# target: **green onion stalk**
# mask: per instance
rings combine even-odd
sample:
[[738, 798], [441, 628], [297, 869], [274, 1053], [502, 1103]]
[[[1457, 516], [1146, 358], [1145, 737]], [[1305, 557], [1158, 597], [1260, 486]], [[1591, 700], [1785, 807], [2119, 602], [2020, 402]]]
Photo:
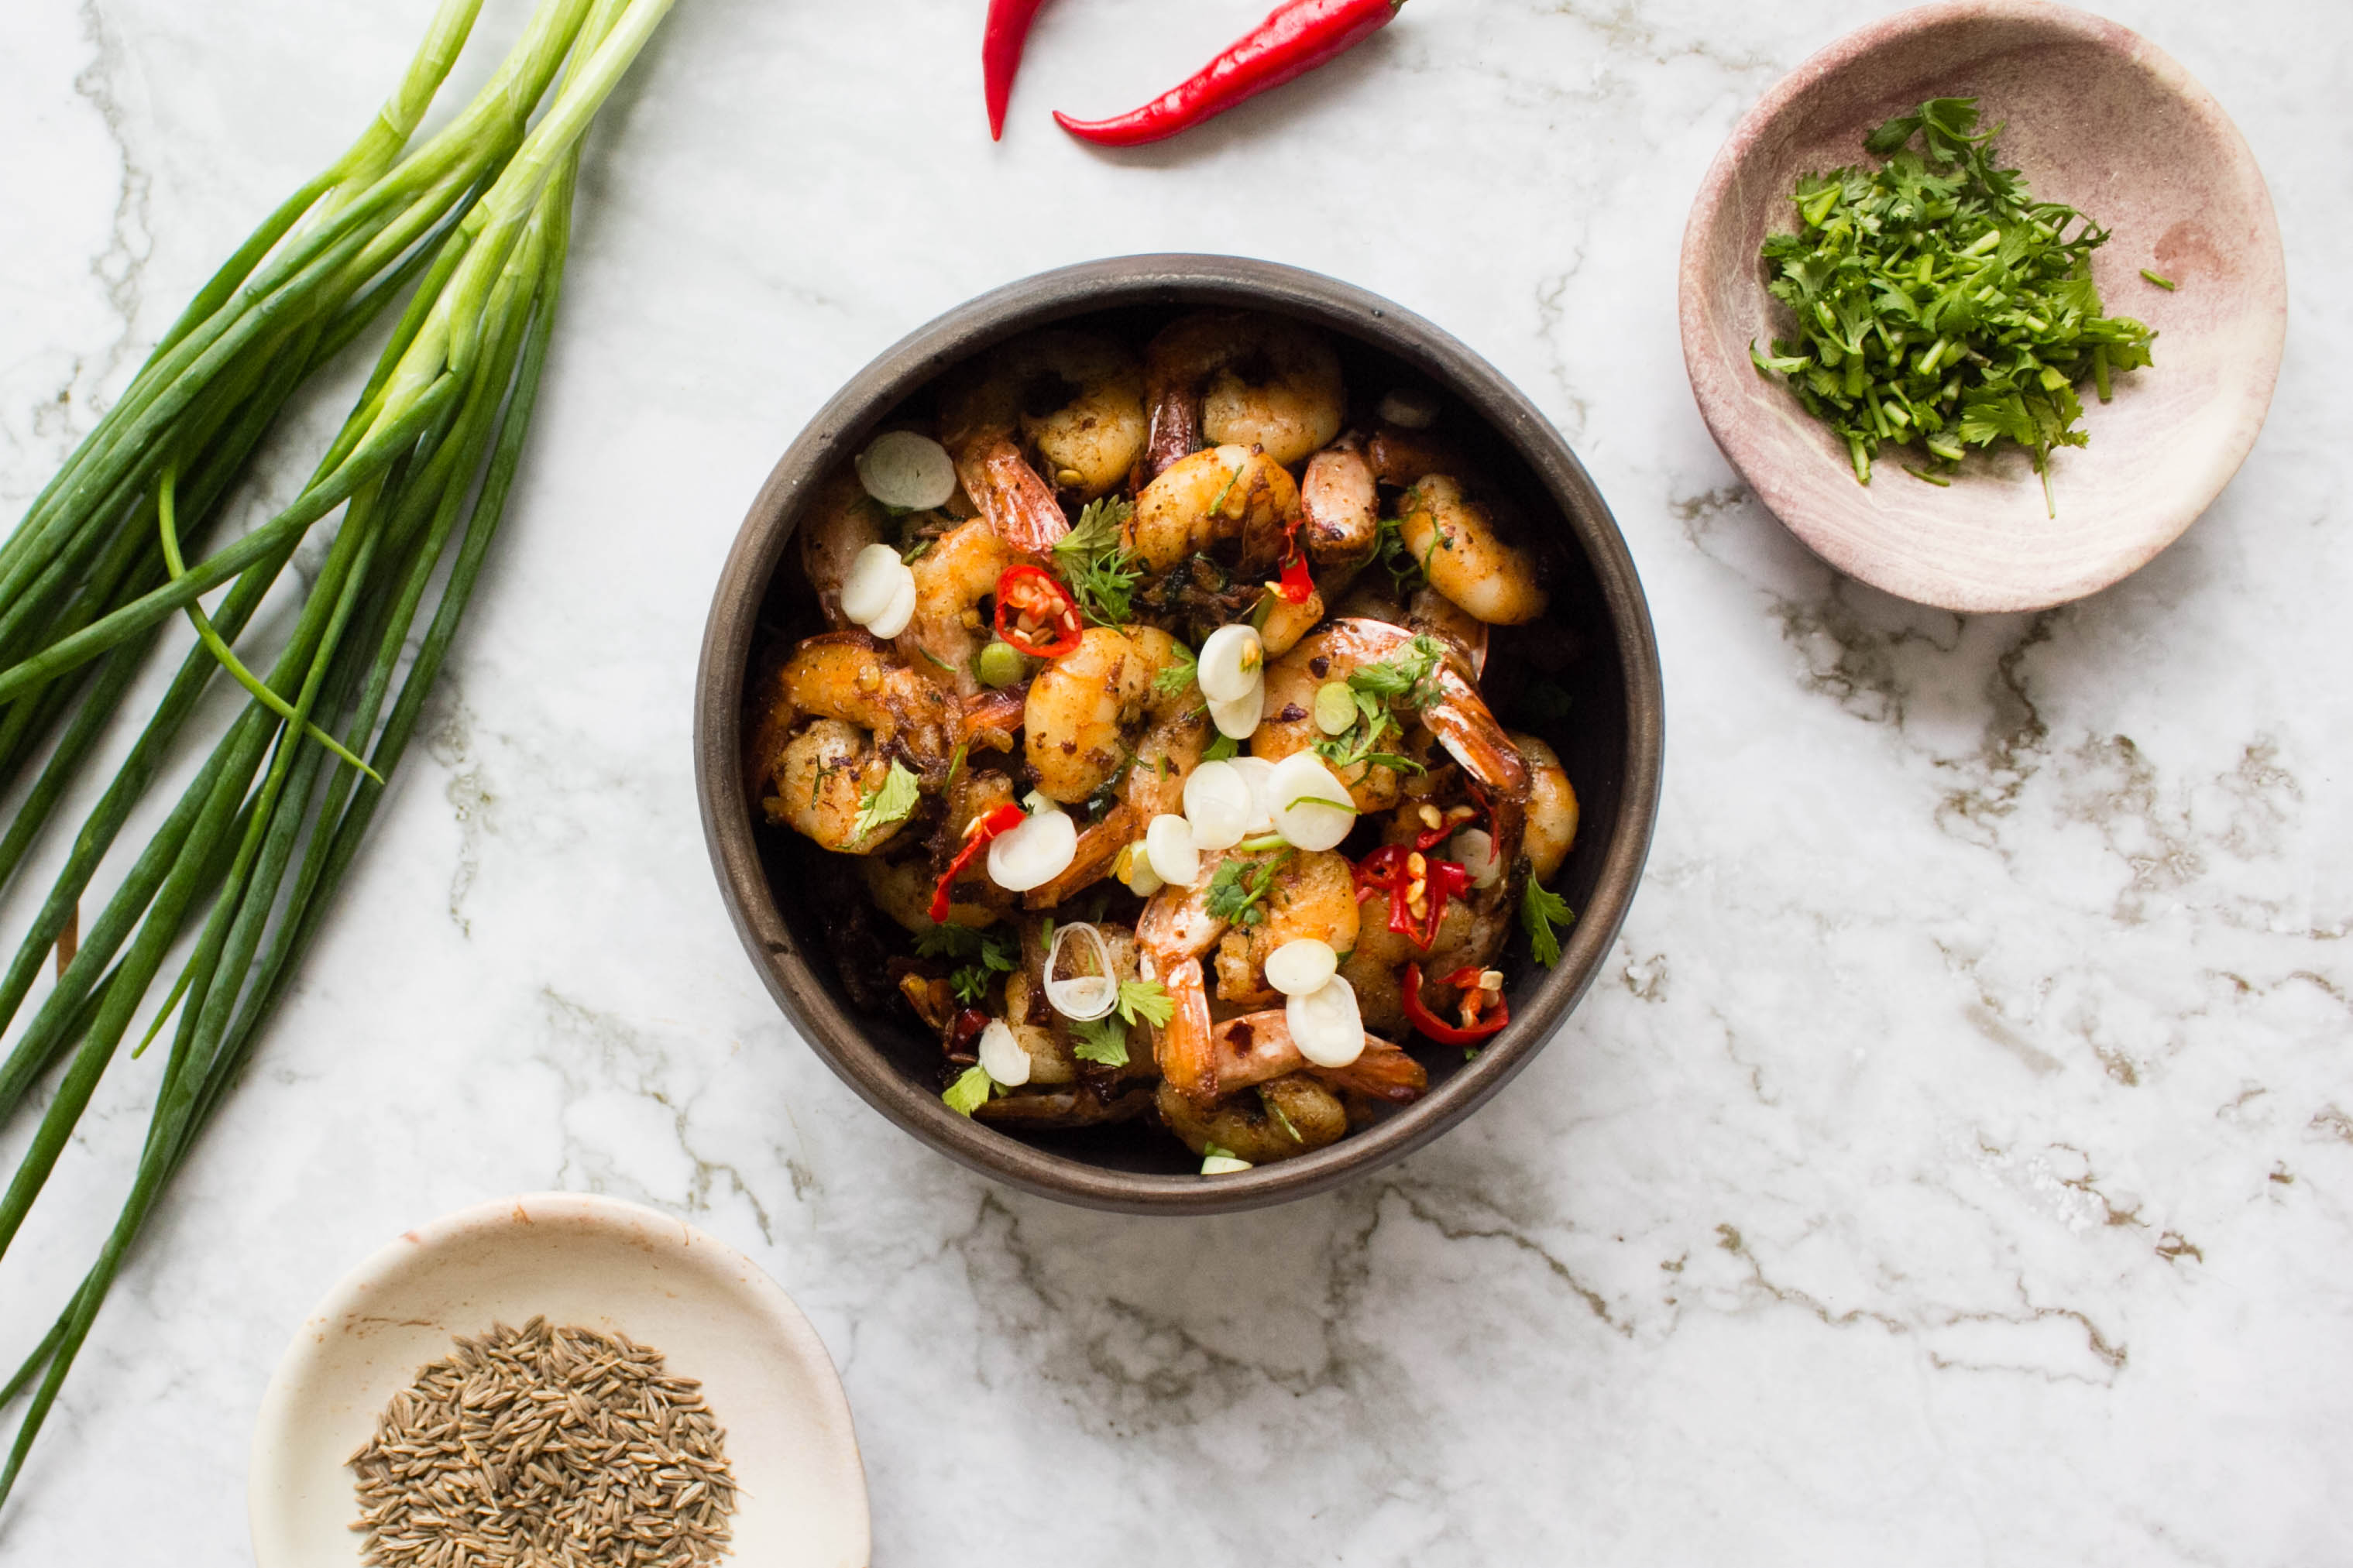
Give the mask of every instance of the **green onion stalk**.
[[[149, 1014], [135, 1058], [172, 1027], [145, 1141], [120, 1215], [79, 1287], [0, 1392], [0, 1409], [26, 1401], [0, 1479], [5, 1502], [139, 1230], [250, 1054], [350, 869], [448, 650], [503, 515], [537, 395], [560, 295], [582, 134], [674, 0], [543, 0], [486, 86], [437, 133], [410, 144], [471, 30], [481, 0], [445, 0], [397, 88], [351, 149], [268, 216], [188, 304], [130, 384], [0, 544], [0, 788], [32, 779], [0, 839], [0, 888], [63, 828], [55, 816], [173, 617], [186, 616], [197, 636], [124, 759], [69, 838], [62, 867], [0, 978], [0, 1121], [32, 1115], [40, 1086], [53, 1086], [0, 1204], [2, 1260], [137, 1016]], [[211, 539], [288, 404], [388, 314], [394, 321], [359, 399], [290, 504], [230, 543]], [[174, 754], [210, 684], [224, 672], [248, 695], [145, 846], [111, 871], [113, 888], [85, 931], [79, 913], [124, 825]], [[259, 671], [237, 653], [237, 642], [311, 529], [341, 514], [285, 646]], [[58, 978], [17, 1027], [52, 952]], [[175, 955], [177, 975], [152, 1009], [147, 1000]]]

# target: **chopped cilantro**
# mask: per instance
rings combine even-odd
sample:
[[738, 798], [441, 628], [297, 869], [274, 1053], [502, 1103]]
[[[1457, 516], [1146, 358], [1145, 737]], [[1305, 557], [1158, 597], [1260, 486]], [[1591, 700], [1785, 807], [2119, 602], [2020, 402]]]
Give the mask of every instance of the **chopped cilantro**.
[[1566, 900], [1544, 889], [1531, 874], [1525, 884], [1520, 909], [1521, 922], [1528, 935], [1533, 957], [1548, 968], [1557, 964], [1561, 949], [1553, 927], [1567, 929], [1577, 918]]
[[995, 1093], [1002, 1092], [982, 1066], [976, 1064], [966, 1069], [942, 1095], [943, 1101], [954, 1111], [968, 1118]]
[[1968, 448], [2013, 445], [2028, 451], [2049, 495], [2049, 458], [2056, 447], [2088, 444], [2076, 389], [2088, 379], [2107, 401], [2110, 373], [2151, 364], [2152, 331], [2138, 320], [2105, 316], [2089, 258], [2110, 236], [2068, 205], [2035, 200], [2018, 171], [1999, 165], [1994, 130], [1979, 131], [1976, 99], [1935, 99], [1873, 131], [1863, 148], [1884, 161], [1874, 173], [1850, 166], [1799, 179], [1793, 193], [1799, 229], [1767, 237], [1761, 254], [1773, 277], [1767, 290], [1794, 313], [1796, 335], [1750, 352], [1760, 373], [1783, 378], [1802, 405], [1844, 440], [1857, 480], [1867, 484], [1880, 447], [1917, 442], [1928, 457], [1922, 479], [1956, 470]]
[[1219, 761], [1229, 760], [1239, 753], [1239, 742], [1233, 737], [1219, 733], [1204, 751], [1202, 761]]
[[895, 758], [892, 759], [884, 782], [874, 790], [861, 793], [859, 814], [853, 825], [853, 840], [861, 842], [876, 829], [902, 821], [913, 809], [920, 799], [918, 777]]

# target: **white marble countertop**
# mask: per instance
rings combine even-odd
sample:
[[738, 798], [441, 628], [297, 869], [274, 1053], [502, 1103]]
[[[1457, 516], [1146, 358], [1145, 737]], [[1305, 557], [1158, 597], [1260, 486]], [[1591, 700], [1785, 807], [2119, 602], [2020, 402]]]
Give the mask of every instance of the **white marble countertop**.
[[[1124, 158], [1080, 149], [1044, 118], [1138, 102], [1259, 16], [1265, 0], [1058, 0], [1041, 17], [1003, 145], [986, 141], [976, 61], [980, 0], [683, 0], [594, 146], [561, 337], [515, 510], [434, 711], [303, 984], [132, 1259], [0, 1527], [12, 1562], [241, 1563], [249, 1424], [286, 1335], [338, 1274], [406, 1225], [501, 1192], [565, 1186], [642, 1199], [749, 1247], [811, 1313], [848, 1384], [885, 1563], [2306, 1563], [2340, 1559], [2352, 1534], [2353, 835], [2342, 804], [2353, 726], [2343, 673], [2352, 323], [2337, 281], [2353, 245], [2353, 14], [2321, 0], [2116, 0], [2103, 8], [2171, 50], [2235, 115], [2273, 184], [2295, 297], [2273, 419], [2237, 481], [2184, 540], [2121, 587], [2048, 615], [1955, 618], [1839, 581], [1740, 492], [1691, 405], [1674, 331], [1674, 255], [1691, 192], [1735, 118], [1788, 67], [1884, 4], [1419, 0], [1359, 54], [1190, 138]], [[900, 334], [979, 290], [1063, 261], [1152, 249], [1238, 250], [1334, 272], [1429, 315], [1514, 377], [1576, 443], [1626, 531], [1655, 611], [1671, 708], [1665, 798], [1647, 881], [1599, 985], [1512, 1090], [1434, 1149], [1341, 1194], [1246, 1218], [1152, 1223], [1085, 1214], [991, 1187], [889, 1129], [795, 1040], [738, 951], [708, 870], [691, 785], [688, 697], [709, 590], [744, 508], [782, 446], [839, 382]], [[0, 508], [13, 518], [215, 261], [359, 128], [421, 29], [430, 0], [18, 0], [0, 61]], [[157, 1063], [120, 1061], [0, 1286], [9, 1364], [60, 1304], [119, 1196]], [[491, 0], [483, 38], [512, 37], [522, 0]]]

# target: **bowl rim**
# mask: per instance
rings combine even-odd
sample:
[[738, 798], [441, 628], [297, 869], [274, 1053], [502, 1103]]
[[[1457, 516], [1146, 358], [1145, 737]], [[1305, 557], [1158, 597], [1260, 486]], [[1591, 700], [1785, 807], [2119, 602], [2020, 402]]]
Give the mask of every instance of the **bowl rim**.
[[[2099, 593], [2139, 570], [2173, 543], [2211, 507], [2250, 455], [2269, 411], [2283, 361], [2287, 315], [2284, 260], [2275, 206], [2251, 147], [2219, 100], [2168, 52], [2129, 26], [2053, 0], [1932, 0], [1859, 26], [1811, 54], [1768, 89], [1738, 120], [1710, 163], [1687, 216], [1678, 258], [1678, 325], [1687, 378], [1706, 428], [1742, 481], [1788, 530], [1834, 569], [1901, 598], [1959, 613], [2008, 613], [2046, 609]], [[2130, 550], [2118, 550], [2097, 582], [2080, 576], [2058, 587], [1994, 591], [1913, 568], [1897, 571], [1812, 523], [1801, 491], [1779, 475], [1725, 383], [1751, 372], [1745, 361], [1729, 370], [1708, 353], [1706, 237], [1744, 162], [1771, 125], [1807, 92], [1900, 38], [1940, 27], [1985, 20], [2027, 25], [2122, 57], [2172, 93], [2218, 136], [2245, 181], [2263, 240], [2261, 264], [2278, 293], [2259, 384], [2249, 401], [2253, 417], [2216, 450], [2204, 483], [2184, 489]]]
[[[1423, 318], [1363, 289], [1300, 268], [1229, 255], [1151, 254], [1103, 258], [1042, 272], [984, 293], [908, 334], [853, 375], [817, 413], [782, 455], [748, 510], [715, 587], [696, 679], [693, 764], [706, 843], [732, 922], [773, 996], [810, 1047], [868, 1103], [916, 1139], [973, 1170], [1022, 1190], [1088, 1207], [1129, 1213], [1193, 1215], [1252, 1209], [1319, 1193], [1407, 1155], [1469, 1115], [1526, 1066], [1595, 980], [1629, 910], [1652, 838], [1662, 773], [1664, 699], [1654, 630], [1628, 545], [1575, 452], [1525, 395], [1467, 347]], [[744, 679], [758, 608], [790, 538], [794, 500], [884, 413], [950, 366], [1017, 332], [1112, 308], [1187, 304], [1261, 309], [1322, 325], [1379, 349], [1459, 395], [1511, 445], [1551, 494], [1593, 571], [1624, 675], [1626, 729], [1620, 804], [1593, 892], [1535, 998], [1479, 1056], [1415, 1105], [1323, 1151], [1235, 1175], [1160, 1174], [1106, 1169], [1052, 1153], [958, 1115], [891, 1064], [809, 971], [825, 957], [801, 953], [776, 910], [761, 866], [737, 763]]]

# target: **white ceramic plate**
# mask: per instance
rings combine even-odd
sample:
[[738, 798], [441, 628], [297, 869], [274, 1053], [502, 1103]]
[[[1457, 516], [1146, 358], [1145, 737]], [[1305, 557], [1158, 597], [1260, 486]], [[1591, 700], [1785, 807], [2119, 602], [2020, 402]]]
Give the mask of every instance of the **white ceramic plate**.
[[554, 1323], [619, 1332], [664, 1353], [671, 1374], [697, 1379], [725, 1436], [725, 1451], [740, 1490], [731, 1561], [787, 1568], [866, 1568], [871, 1542], [866, 1487], [846, 1399], [828, 1355], [809, 1323], [783, 1290], [746, 1257], [692, 1226], [636, 1205], [587, 1194], [543, 1193], [463, 1210], [402, 1237], [342, 1280], [297, 1332], [264, 1395], [253, 1444], [248, 1505], [259, 1568], [319, 1568], [360, 1563], [362, 1537], [348, 1528], [359, 1510], [346, 1459], [368, 1438], [382, 1406], [426, 1364], [450, 1352], [453, 1338], [543, 1315]]

